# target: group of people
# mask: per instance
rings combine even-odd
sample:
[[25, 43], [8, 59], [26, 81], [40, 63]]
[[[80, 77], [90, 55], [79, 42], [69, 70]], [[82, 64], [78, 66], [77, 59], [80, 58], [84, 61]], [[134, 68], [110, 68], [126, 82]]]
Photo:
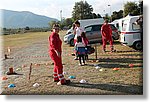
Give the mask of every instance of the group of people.
[[[80, 27], [80, 23], [79, 21], [75, 21], [74, 33], [75, 35], [74, 40], [76, 55], [76, 58], [74, 59], [78, 59], [77, 57], [79, 57], [79, 66], [80, 65], [85, 65], [85, 59], [88, 59], [88, 52], [87, 54], [88, 47], [87, 47], [89, 42], [87, 38], [86, 37], [85, 30], [84, 32], [83, 28]], [[108, 23], [108, 20], [105, 20], [104, 24], [102, 26], [100, 31], [101, 31], [103, 46], [103, 52], [106, 52], [106, 45], [109, 40], [110, 46], [110, 51], [112, 52], [116, 51], [114, 49], [112, 37], [112, 31], [111, 27]], [[81, 62], [81, 57], [83, 61], [83, 64]]]
[[[59, 25], [54, 23], [52, 32], [49, 37], [49, 54], [51, 58], [54, 63], [53, 76], [54, 82], [58, 82], [57, 85], [64, 85], [70, 83], [70, 80], [66, 80], [64, 77], [63, 73], [62, 56], [61, 58], [62, 51], [62, 47], [61, 49], [62, 43], [62, 42], [59, 36]], [[81, 26], [80, 28], [80, 23], [79, 21], [75, 21], [74, 33], [75, 35], [74, 39], [75, 49], [76, 58], [74, 59], [78, 59], [79, 57], [79, 65], [85, 65], [85, 57], [87, 60], [88, 56], [87, 51], [87, 47], [89, 42], [86, 36], [84, 29]], [[101, 30], [103, 45], [103, 50], [105, 53], [106, 49], [106, 44], [108, 40], [110, 43], [110, 49], [112, 53], [114, 51], [112, 37], [112, 31], [110, 25], [108, 24], [108, 20], [105, 20], [104, 24], [102, 25]], [[80, 60], [82, 59], [83, 61]]]

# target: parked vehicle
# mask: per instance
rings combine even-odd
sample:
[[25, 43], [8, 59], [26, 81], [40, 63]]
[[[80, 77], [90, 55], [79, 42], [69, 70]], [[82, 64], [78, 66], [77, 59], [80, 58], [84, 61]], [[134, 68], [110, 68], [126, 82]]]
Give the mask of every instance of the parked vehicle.
[[99, 24], [103, 24], [104, 23], [104, 19], [102, 18], [98, 18], [94, 19], [89, 19], [79, 20], [80, 24], [80, 26], [84, 28], [86, 26]]
[[[88, 37], [89, 43], [98, 43], [102, 42], [101, 30], [100, 32], [102, 24], [96, 24], [94, 25], [89, 25], [84, 27], [86, 34], [87, 39]], [[68, 44], [70, 44], [70, 46], [73, 46], [74, 44], [74, 34], [69, 34], [65, 36], [64, 37], [64, 42]], [[118, 40], [119, 38], [119, 36], [117, 28], [112, 24], [110, 24], [110, 25], [112, 29], [112, 36], [113, 40]]]
[[67, 31], [66, 35], [73, 33], [73, 27], [72, 27], [68, 30]]
[[[94, 19], [89, 19], [79, 20], [80, 24], [80, 26], [84, 28], [86, 26], [93, 24], [93, 25], [96, 24], [101, 24], [105, 21], [104, 20], [103, 18], [98, 18]], [[71, 27], [68, 31], [67, 29], [66, 35], [69, 34], [73, 33], [73, 27]]]
[[140, 30], [140, 26], [136, 24], [135, 25], [136, 20], [140, 17], [138, 16], [129, 16], [128, 14], [128, 16], [122, 19], [122, 24], [123, 24], [120, 36], [120, 42], [124, 45], [126, 45], [132, 47], [137, 50], [141, 50], [142, 49], [142, 45], [140, 33], [141, 33]]
[[116, 19], [118, 20], [114, 20], [114, 21], [110, 23], [114, 24], [114, 26], [118, 29], [119, 33], [121, 33], [123, 25], [122, 21], [124, 20], [122, 19]]

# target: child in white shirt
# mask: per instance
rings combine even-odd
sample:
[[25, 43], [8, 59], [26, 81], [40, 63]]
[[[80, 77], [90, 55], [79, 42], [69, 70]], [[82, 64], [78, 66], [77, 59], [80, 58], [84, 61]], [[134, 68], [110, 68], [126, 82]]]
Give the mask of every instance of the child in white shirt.
[[[77, 42], [75, 44], [75, 48], [77, 57], [79, 57], [79, 65], [86, 65], [85, 64], [85, 59], [86, 51], [85, 46], [82, 42], [82, 40], [81, 36], [78, 36], [77, 38]], [[81, 59], [82, 57], [83, 63], [84, 64], [82, 64]]]

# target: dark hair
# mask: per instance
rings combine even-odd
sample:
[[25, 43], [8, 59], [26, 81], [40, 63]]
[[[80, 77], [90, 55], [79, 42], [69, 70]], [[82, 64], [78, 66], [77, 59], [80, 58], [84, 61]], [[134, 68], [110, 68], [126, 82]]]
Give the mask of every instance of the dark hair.
[[77, 39], [78, 44], [80, 42], [82, 42], [82, 40], [81, 36], [78, 36]]
[[80, 22], [77, 20], [76, 19], [75, 24], [79, 24], [80, 26]]
[[75, 23], [72, 24], [73, 29], [73, 31], [75, 27]]
[[54, 24], [53, 27], [53, 29], [57, 27], [59, 28], [59, 25], [58, 24]]
[[86, 38], [86, 36], [85, 32], [82, 32], [81, 35], [81, 37]]
[[105, 23], [108, 23], [109, 22], [108, 19], [105, 19]]

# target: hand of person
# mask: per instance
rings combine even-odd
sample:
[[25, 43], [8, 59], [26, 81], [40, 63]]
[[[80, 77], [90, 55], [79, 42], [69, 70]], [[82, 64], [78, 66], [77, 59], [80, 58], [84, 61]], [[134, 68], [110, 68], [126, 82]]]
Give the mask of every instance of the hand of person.
[[107, 38], [103, 36], [103, 39], [105, 39]]
[[56, 53], [58, 57], [61, 57], [61, 53], [59, 51], [55, 50]]
[[132, 24], [137, 25], [137, 22], [135, 22]]

